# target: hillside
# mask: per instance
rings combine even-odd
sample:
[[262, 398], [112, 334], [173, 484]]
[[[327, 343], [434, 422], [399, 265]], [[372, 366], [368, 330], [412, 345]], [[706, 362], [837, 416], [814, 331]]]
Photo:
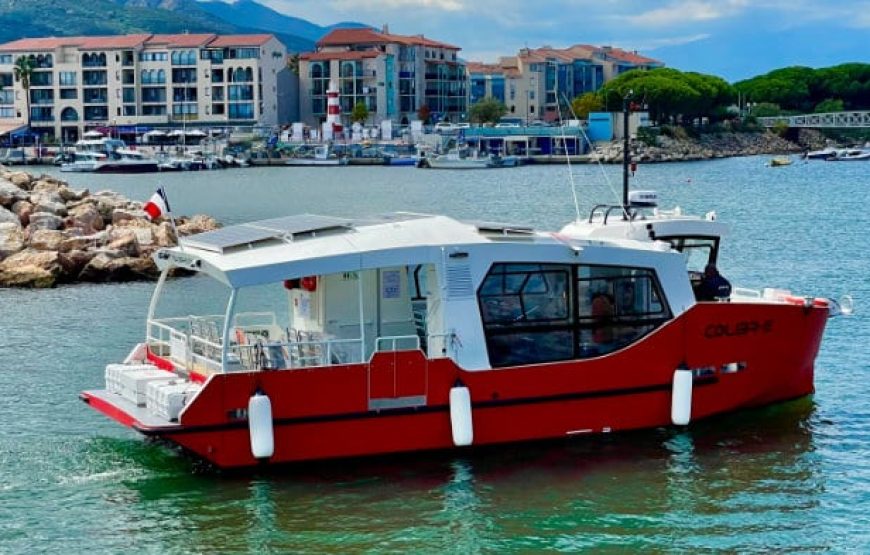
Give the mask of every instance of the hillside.
[[[189, 33], [210, 32], [222, 34], [273, 33], [292, 51], [304, 51], [313, 49], [314, 40], [296, 34], [272, 24], [268, 28], [255, 26], [255, 22], [264, 20], [238, 13], [229, 20], [223, 19], [201, 8], [200, 3], [193, 0], [93, 0], [84, 3], [79, 0], [43, 0], [39, 2], [16, 0], [0, 0], [0, 43], [25, 37], [126, 34], [131, 33]], [[318, 26], [297, 18], [288, 18], [299, 22], [299, 28], [309, 25], [308, 34]], [[252, 11], [261, 14], [256, 8], [271, 11], [253, 2], [245, 2]]]
[[300, 18], [285, 15], [275, 11], [252, 0], [239, 0], [231, 4], [217, 0], [197, 3], [200, 9], [226, 22], [243, 22], [247, 26], [275, 33], [288, 33], [315, 42], [331, 30], [335, 28], [360, 27], [366, 27], [365, 24], [354, 22], [343, 22], [328, 26], [321, 26]]

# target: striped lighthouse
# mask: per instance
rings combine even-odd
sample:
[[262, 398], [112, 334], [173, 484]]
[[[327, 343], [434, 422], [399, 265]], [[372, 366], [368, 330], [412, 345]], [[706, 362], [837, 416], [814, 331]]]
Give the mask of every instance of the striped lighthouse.
[[334, 135], [342, 131], [342, 126], [340, 116], [339, 91], [334, 81], [331, 81], [327, 93], [327, 119], [323, 126], [323, 133], [324, 139], [330, 140], [334, 138]]

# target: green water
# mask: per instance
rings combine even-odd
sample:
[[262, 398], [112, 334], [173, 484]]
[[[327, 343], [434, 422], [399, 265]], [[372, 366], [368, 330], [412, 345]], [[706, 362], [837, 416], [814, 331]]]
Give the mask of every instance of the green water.
[[[770, 169], [760, 157], [685, 164], [641, 166], [636, 187], [657, 189], [667, 205], [677, 204], [692, 214], [716, 209], [721, 220], [733, 224], [719, 265], [736, 286], [782, 286], [800, 293], [856, 297], [857, 315], [830, 321], [817, 363], [816, 396], [787, 404], [672, 428], [561, 442], [287, 467], [267, 472], [220, 474], [161, 444], [151, 442], [97, 414], [77, 399], [79, 390], [102, 387], [104, 364], [120, 360], [144, 334], [144, 317], [153, 284], [83, 285], [45, 291], [0, 290], [0, 553], [79, 552], [211, 553], [216, 552], [380, 552], [689, 551], [870, 551], [870, 385], [870, 337], [866, 306], [870, 299], [865, 164], [818, 163]], [[63, 175], [79, 186], [115, 189], [144, 201], [161, 179], [177, 213], [208, 212], [227, 223], [299, 212], [362, 215], [394, 210], [441, 212], [465, 218], [527, 222], [555, 230], [574, 216], [565, 166], [475, 172], [442, 172], [400, 168], [272, 168], [150, 176]], [[614, 200], [596, 167], [574, 168], [584, 215], [594, 202]], [[213, 289], [203, 278], [174, 281], [170, 301], [193, 312], [207, 306], [203, 294]], [[619, 168], [604, 169], [616, 186]]]

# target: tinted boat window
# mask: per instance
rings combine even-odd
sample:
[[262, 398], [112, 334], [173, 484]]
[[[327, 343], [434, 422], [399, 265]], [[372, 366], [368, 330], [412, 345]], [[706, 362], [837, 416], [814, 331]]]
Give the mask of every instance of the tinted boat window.
[[478, 289], [478, 297], [490, 361], [493, 367], [520, 365], [598, 356], [617, 350], [639, 339], [669, 319], [670, 314], [653, 271], [648, 269], [624, 267], [539, 264], [494, 264]]

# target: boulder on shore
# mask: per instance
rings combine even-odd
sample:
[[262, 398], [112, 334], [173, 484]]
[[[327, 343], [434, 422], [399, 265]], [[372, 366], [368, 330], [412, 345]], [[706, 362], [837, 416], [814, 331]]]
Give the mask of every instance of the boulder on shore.
[[[0, 287], [22, 287], [43, 288], [76, 281], [109, 282], [154, 279], [160, 274], [151, 255], [159, 248], [176, 246], [178, 238], [168, 221], [151, 222], [146, 216], [140, 204], [112, 191], [101, 191], [92, 195], [88, 190], [75, 191], [60, 179], [45, 175], [34, 177], [26, 172], [11, 172], [0, 166]], [[216, 229], [219, 224], [212, 218], [198, 214], [190, 218], [179, 216], [179, 235], [186, 235]]]

